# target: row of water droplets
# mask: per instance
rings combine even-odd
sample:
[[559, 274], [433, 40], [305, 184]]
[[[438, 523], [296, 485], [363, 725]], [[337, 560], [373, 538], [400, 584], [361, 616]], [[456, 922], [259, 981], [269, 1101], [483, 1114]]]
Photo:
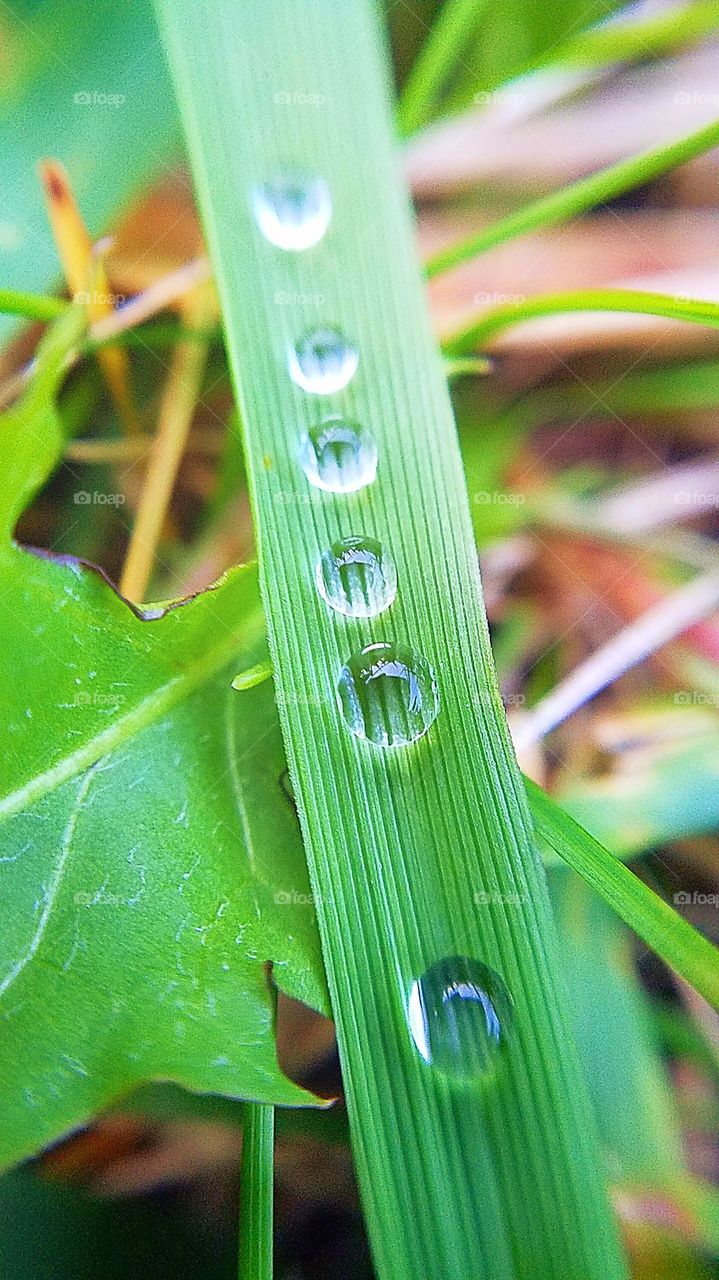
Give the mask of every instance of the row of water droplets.
[[[449, 956], [437, 962], [412, 983], [407, 1003], [407, 1020], [414, 1045], [424, 1061], [453, 1078], [472, 1080], [491, 1074], [511, 1016], [512, 999], [501, 977], [472, 957]], [[338, 700], [346, 724], [355, 736], [382, 748], [409, 744], [425, 734], [439, 713], [439, 694], [435, 675], [427, 660], [407, 645], [383, 641], [365, 646], [345, 663], [338, 680]], [[376, 538], [358, 534], [340, 539], [321, 552], [314, 571], [317, 591], [329, 608], [349, 618], [377, 617], [392, 605], [397, 594], [397, 571], [389, 550]], [[284, 172], [252, 190], [252, 206], [257, 226], [267, 241], [281, 249], [294, 252], [309, 250], [323, 239], [332, 218], [332, 195], [324, 178]], [[308, 481], [318, 489], [338, 495], [352, 494], [375, 482], [378, 463], [378, 449], [370, 429], [335, 412], [324, 416], [299, 439], [298, 460]], [[308, 394], [322, 396], [340, 393], [356, 375], [360, 352], [337, 327], [321, 326], [304, 333], [288, 350], [288, 373], [293, 382]]]

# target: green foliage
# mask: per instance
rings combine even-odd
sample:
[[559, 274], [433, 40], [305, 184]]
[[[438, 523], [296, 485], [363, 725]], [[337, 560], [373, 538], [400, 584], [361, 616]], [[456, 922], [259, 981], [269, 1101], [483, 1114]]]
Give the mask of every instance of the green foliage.
[[[26, 290], [44, 289], [60, 274], [56, 251], [42, 205], [36, 163], [49, 154], [69, 165], [75, 192], [92, 233], [98, 236], [147, 176], [168, 163], [174, 140], [179, 153], [179, 141], [166, 74], [148, 0], [119, 5], [110, 0], [97, 0], [85, 10], [79, 23], [75, 0], [40, 0], [26, 19], [10, 5], [3, 8], [0, 26], [6, 61], [0, 92], [0, 130], [5, 180], [0, 197], [0, 218], [3, 228], [3, 284]], [[7, 335], [11, 323], [0, 318], [0, 330]]]
[[654, 893], [628, 868], [611, 855], [588, 833], [533, 783], [525, 779], [538, 838], [544, 842], [586, 880], [638, 934], [653, 949], [715, 1007], [719, 1007], [719, 951], [693, 928], [671, 907]]
[[293, 995], [324, 1008], [323, 977], [296, 818], [281, 790], [282, 748], [273, 719], [258, 733], [271, 694], [269, 685], [240, 695], [229, 685], [238, 665], [251, 665], [265, 650], [254, 569], [237, 569], [201, 597], [135, 613], [96, 571], [68, 558], [56, 559], [17, 547], [8, 537], [17, 515], [60, 456], [63, 438], [53, 398], [68, 350], [79, 337], [83, 318], [73, 307], [50, 333], [38, 356], [37, 374], [21, 404], [0, 420], [0, 572], [5, 644], [13, 656], [13, 678], [3, 683], [1, 708], [6, 740], [0, 804], [2, 885], [6, 909], [1, 951], [0, 1000], [5, 1031], [0, 1052], [3, 1110], [1, 1158], [6, 1163], [34, 1151], [141, 1081], [162, 1077], [192, 1087], [285, 1104], [312, 1100], [278, 1071], [274, 1052], [273, 1001], [263, 962], [275, 961], [275, 981]]
[[719, 123], [713, 123], [685, 137], [638, 156], [631, 157], [590, 176], [570, 184], [537, 200], [483, 229], [473, 236], [436, 254], [427, 264], [428, 275], [434, 276], [513, 238], [560, 223], [596, 207], [656, 178], [719, 144]]
[[[586, 1098], [566, 1020], [546, 888], [533, 848], [521, 783], [511, 754], [491, 660], [455, 433], [440, 361], [429, 334], [404, 194], [399, 188], [373, 7], [353, 0], [287, 1], [260, 9], [230, 0], [179, 6], [157, 4], [174, 74], [223, 311], [228, 350], [239, 395], [263, 576], [262, 584], [285, 741], [309, 861], [338, 1035], [357, 1166], [379, 1275], [397, 1277], [535, 1276], [538, 1257], [546, 1278], [618, 1276], [624, 1273], [605, 1199]], [[455, 954], [477, 956], [504, 976], [514, 997], [514, 1019], [501, 1071], [487, 1088], [474, 1081], [459, 1091], [416, 1053], [407, 1024], [406, 1000], [413, 981], [434, 961]], [[381, 457], [376, 484], [349, 498], [309, 491], [296, 460], [298, 434], [324, 411], [287, 378], [287, 349], [306, 328], [325, 321], [344, 327], [361, 352], [358, 376], [328, 407], [371, 425]], [[443, 708], [426, 738], [405, 751], [381, 752], [350, 737], [338, 716], [334, 691], [343, 662], [362, 645], [380, 638], [409, 640], [431, 662], [438, 675]], [[365, 531], [387, 542], [398, 564], [400, 587], [396, 604], [374, 626], [330, 616], [313, 587], [317, 553], [340, 535]], [[326, 240], [305, 255], [287, 255], [260, 240], [252, 218], [249, 189], [288, 164], [328, 179], [335, 212]], [[293, 49], [282, 69], [283, 101], [267, 100], [267, 72], [281, 46]], [[311, 114], [286, 108], [293, 97], [318, 91], [325, 101]], [[337, 51], [352, 48], [352, 75]], [[278, 307], [276, 297], [289, 294], [299, 302]]]

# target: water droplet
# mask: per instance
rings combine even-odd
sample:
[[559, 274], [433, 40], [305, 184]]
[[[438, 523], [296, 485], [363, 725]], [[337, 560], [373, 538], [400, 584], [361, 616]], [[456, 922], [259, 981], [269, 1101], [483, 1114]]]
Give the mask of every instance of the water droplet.
[[296, 251], [306, 250], [319, 242], [328, 227], [332, 208], [329, 188], [324, 178], [286, 172], [277, 175], [269, 181], [253, 188], [251, 195], [253, 212], [260, 231], [269, 242], [285, 250]]
[[397, 586], [396, 568], [391, 556], [377, 539], [351, 536], [338, 541], [322, 554], [316, 567], [316, 582], [320, 596], [333, 609], [350, 617], [373, 617], [387, 609], [395, 599]]
[[513, 1001], [506, 984], [498, 974], [477, 960], [461, 956], [451, 956], [438, 961], [413, 983], [408, 1000], [407, 1013], [410, 1032], [415, 1045], [423, 1060], [448, 1076], [461, 1080], [475, 1080], [492, 1074], [512, 1020]]
[[295, 346], [290, 348], [288, 356], [288, 365], [290, 376], [295, 383], [305, 391], [316, 394], [327, 395], [338, 392], [345, 388], [356, 372], [359, 358], [357, 349], [345, 337], [339, 329], [331, 327], [321, 327], [312, 330], [303, 336]]
[[433, 671], [425, 659], [407, 646], [384, 642], [368, 645], [349, 660], [342, 670], [338, 686], [340, 705], [347, 725], [356, 736], [383, 747], [405, 745], [421, 737], [435, 720], [439, 709], [439, 694]]
[[358, 424], [338, 415], [330, 415], [309, 431], [300, 440], [299, 460], [307, 478], [317, 488], [334, 493], [352, 493], [370, 484], [375, 480], [378, 459], [377, 446], [370, 432]]

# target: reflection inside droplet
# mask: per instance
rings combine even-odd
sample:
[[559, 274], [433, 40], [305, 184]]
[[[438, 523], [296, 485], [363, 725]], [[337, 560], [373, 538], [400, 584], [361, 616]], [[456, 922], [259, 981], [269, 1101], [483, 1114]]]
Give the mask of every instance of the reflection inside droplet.
[[502, 978], [492, 969], [471, 957], [449, 956], [435, 963], [412, 985], [407, 1006], [408, 1025], [415, 1047], [425, 1062], [448, 1076], [468, 1080], [486, 1077], [493, 1073], [512, 1021], [512, 998]]

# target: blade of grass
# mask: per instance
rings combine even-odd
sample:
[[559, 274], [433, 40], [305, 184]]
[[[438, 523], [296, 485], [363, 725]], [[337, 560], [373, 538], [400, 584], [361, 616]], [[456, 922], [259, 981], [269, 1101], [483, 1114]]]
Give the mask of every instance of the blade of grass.
[[432, 116], [443, 87], [457, 60], [475, 32], [486, 5], [486, 0], [444, 0], [427, 37], [416, 58], [406, 82], [398, 104], [397, 116], [400, 129], [406, 134], [424, 126]]
[[274, 1107], [263, 1104], [248, 1103], [243, 1106], [243, 1139], [240, 1192], [240, 1221], [238, 1263], [238, 1280], [273, 1280], [273, 1193]]
[[64, 312], [71, 304], [64, 300], [45, 295], [41, 295], [3, 288], [0, 292], [0, 312], [38, 322], [50, 322]]
[[[588, 1102], [570, 1033], [551, 913], [493, 671], [461, 465], [441, 360], [433, 344], [412, 239], [407, 198], [398, 183], [387, 92], [388, 66], [377, 40], [375, 6], [362, 0], [276, 0], [258, 8], [246, 0], [212, 0], [184, 5], [158, 0], [222, 304], [228, 351], [238, 391], [258, 537], [263, 592], [285, 744], [311, 872], [340, 1048], [354, 1151], [378, 1276], [385, 1280], [616, 1280], [625, 1270], [606, 1198]], [[475, 957], [502, 975], [514, 995], [514, 1012], [501, 1064], [492, 1081], [460, 1081], [426, 1063], [413, 1045], [406, 1008], [413, 982], [438, 960], [459, 955]], [[372, 638], [410, 642], [432, 663], [441, 685], [441, 712], [423, 741], [391, 753], [356, 740], [345, 728], [335, 699], [342, 663]], [[385, 541], [398, 565], [398, 600], [377, 624], [331, 616], [313, 586], [316, 556], [339, 536], [365, 531]], [[252, 218], [249, 191], [286, 164], [327, 178], [335, 207], [327, 239], [302, 256], [283, 253], [260, 239]], [[330, 409], [371, 425], [381, 455], [376, 483], [350, 498], [308, 490], [297, 462], [298, 435]], [[359, 346], [359, 372], [346, 391], [322, 404], [301, 392], [287, 376], [287, 350], [307, 328], [324, 322], [341, 326]], [[316, 92], [327, 109], [288, 108], [288, 103]], [[283, 93], [267, 95], [280, 60]], [[278, 306], [277, 295], [301, 300]], [[320, 296], [322, 308], [301, 299]]]
[[649, 947], [715, 1007], [719, 1007], [719, 951], [627, 867], [601, 845], [531, 780], [524, 778], [537, 836], [590, 884]]
[[527, 320], [563, 313], [592, 311], [643, 314], [700, 324], [715, 328], [719, 326], [719, 303], [698, 299], [687, 299], [653, 292], [609, 289], [568, 291], [531, 297], [519, 302], [503, 304], [490, 308], [478, 319], [447, 338], [443, 344], [445, 350], [452, 355], [462, 355], [491, 340], [508, 327]]
[[[508, 101], [513, 97], [531, 103], [544, 82], [555, 85], [558, 93], [578, 88], [582, 83], [580, 76], [563, 78], [561, 72], [567, 68], [592, 74], [611, 70], [613, 64], [657, 57], [689, 45], [713, 32], [719, 25], [719, 5], [716, 0], [696, 0], [690, 3], [655, 13], [633, 15], [631, 4], [608, 17], [559, 42], [530, 63], [522, 73], [505, 82], [498, 93]], [[476, 83], [464, 86], [460, 94], [452, 96], [451, 114], [458, 114], [473, 107]], [[444, 110], [437, 113], [443, 118], [450, 113]]]
[[538, 60], [537, 66], [564, 64], [572, 66], [593, 67], [615, 62], [654, 57], [667, 53], [678, 47], [702, 38], [716, 30], [719, 25], [719, 3], [715, 0], [696, 0], [663, 11], [651, 12], [632, 18], [625, 11], [616, 19], [592, 26], [562, 43], [545, 58]]
[[[48, 214], [63, 270], [69, 288], [75, 296], [85, 290], [92, 269], [97, 286], [91, 294], [81, 300], [86, 302], [91, 321], [102, 319], [113, 312], [114, 306], [104, 266], [98, 256], [93, 263], [93, 244], [80, 212], [64, 167], [55, 160], [45, 160], [40, 165], [40, 173], [45, 193]], [[109, 349], [98, 352], [98, 360], [125, 431], [129, 434], [139, 434], [141, 429], [131, 389], [129, 357], [123, 349]]]
[[[144, 598], [177, 474], [186, 444], [201, 388], [207, 353], [207, 343], [181, 340], [175, 350], [160, 409], [158, 427], [154, 440], [120, 582], [120, 591], [128, 599], [139, 602]], [[196, 325], [201, 328], [208, 323], [214, 311], [214, 295], [205, 284], [187, 296], [183, 308], [183, 318], [191, 329]]]
[[656, 178], [719, 145], [719, 121], [674, 142], [630, 158], [541, 198], [485, 228], [474, 236], [439, 252], [426, 263], [427, 274], [431, 277], [469, 260], [506, 241], [539, 229], [554, 226], [598, 206]]

